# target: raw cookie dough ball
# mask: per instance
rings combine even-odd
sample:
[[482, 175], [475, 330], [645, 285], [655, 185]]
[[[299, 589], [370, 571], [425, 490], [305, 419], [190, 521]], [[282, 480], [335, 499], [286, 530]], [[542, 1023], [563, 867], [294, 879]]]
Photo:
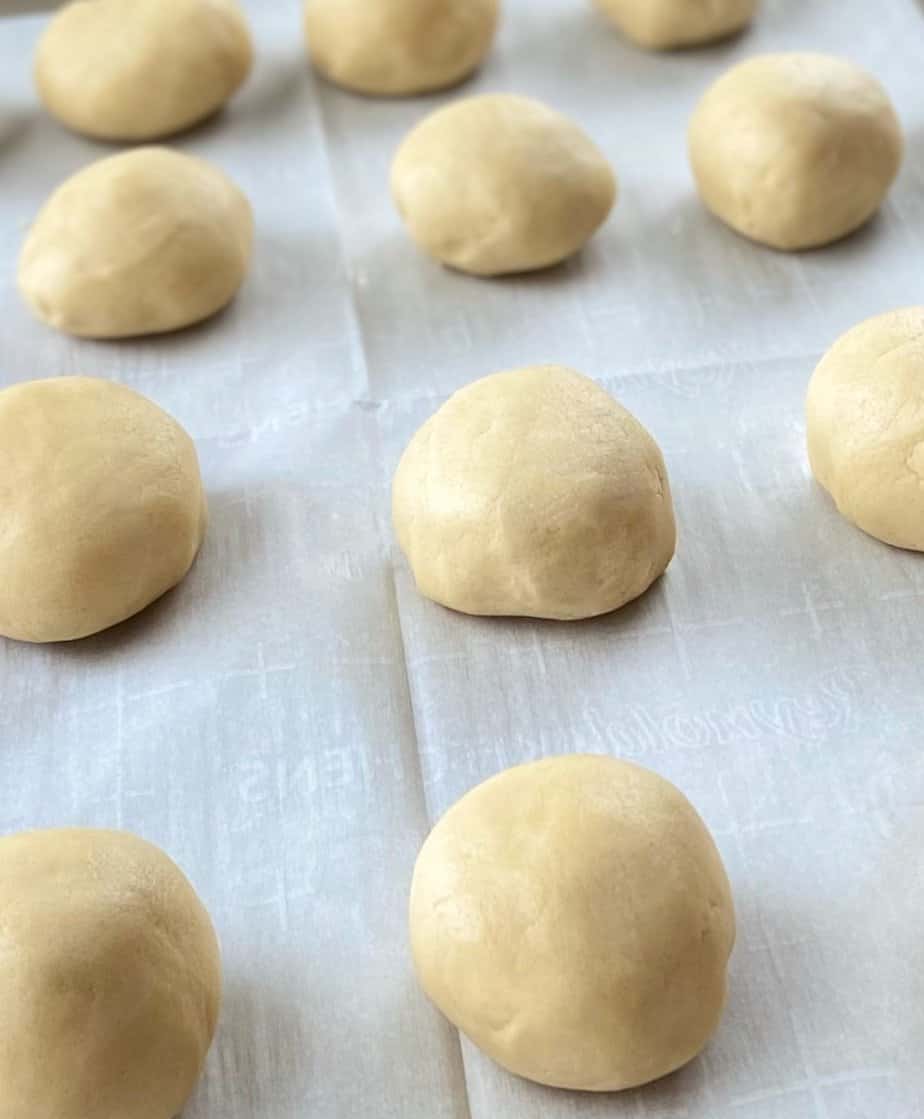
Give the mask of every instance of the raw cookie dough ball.
[[843, 335], [821, 360], [810, 381], [807, 399], [807, 434], [809, 458], [815, 478], [831, 495], [842, 514], [870, 535], [898, 547], [924, 551], [924, 306], [887, 313], [863, 322]]
[[665, 570], [675, 550], [675, 523], [668, 479], [660, 449], [642, 425], [595, 382], [563, 366], [540, 366], [498, 373], [474, 382], [452, 396], [416, 433], [399, 463], [393, 486], [393, 518], [399, 544], [410, 562], [420, 593], [446, 606], [473, 615], [522, 615], [567, 620], [610, 612], [643, 593]]
[[179, 582], [187, 573], [200, 547], [206, 525], [206, 509], [195, 448], [186, 432], [155, 404], [126, 387], [97, 378], [67, 377], [21, 383], [0, 393], [0, 634], [20, 640], [43, 642], [77, 639], [114, 625], [139, 611]]
[[735, 937], [734, 909], [728, 880], [711, 835], [689, 802], [672, 784], [647, 769], [606, 757], [573, 754], [510, 769], [471, 790], [442, 817], [424, 844], [415, 867], [410, 902], [410, 933], [416, 969], [423, 988], [440, 1010], [484, 1052], [516, 1075], [557, 1087], [597, 1091], [621, 1090], [659, 1078], [687, 1063], [702, 1049], [718, 1025], [725, 998], [727, 963]]
[[348, 89], [372, 95], [396, 96], [428, 92], [454, 85], [470, 74], [481, 62], [493, 40], [499, 13], [499, 0], [305, 0], [305, 28], [312, 62], [328, 79]]
[[742, 29], [750, 23], [758, 6], [758, 0], [596, 0], [597, 5], [627, 37], [644, 47], [656, 50], [664, 50], [698, 45], [726, 37]]
[[143, 148], [97, 161], [69, 178], [54, 192], [39, 213], [27, 237], [19, 261], [18, 287], [37, 316], [52, 326], [77, 336], [113, 338], [169, 331], [193, 324], [217, 312], [234, 297], [244, 278], [251, 251], [253, 228], [251, 209], [245, 197], [221, 171], [202, 160], [164, 148]]
[[616, 196], [616, 180], [606, 159], [589, 137], [566, 117], [529, 98], [498, 93], [463, 99], [430, 114], [405, 138], [394, 159], [391, 178], [393, 196], [414, 240], [443, 263], [474, 274], [491, 275], [540, 269], [563, 260], [580, 249], [608, 216]]
[[689, 149], [693, 172], [701, 198], [710, 211], [741, 234], [781, 250], [797, 250], [823, 245], [845, 236], [864, 224], [879, 207], [900, 167], [903, 143], [900, 125], [886, 92], [874, 77], [848, 60], [817, 54], [797, 53], [759, 56], [735, 66], [715, 82], [700, 101], [690, 124]]
[[0, 916], [4, 963], [0, 980], [0, 1119], [173, 1119], [187, 1101], [199, 1077], [216, 1025], [222, 991], [218, 943], [206, 910], [179, 868], [159, 849], [129, 833], [86, 829], [58, 829], [23, 833], [0, 839]]
[[252, 44], [247, 24], [236, 0], [96, 0], [68, 4], [53, 17], [39, 43], [34, 67], [38, 92], [48, 111], [73, 130], [105, 140], [144, 141], [160, 138], [187, 128], [217, 111], [245, 80], [252, 65]]

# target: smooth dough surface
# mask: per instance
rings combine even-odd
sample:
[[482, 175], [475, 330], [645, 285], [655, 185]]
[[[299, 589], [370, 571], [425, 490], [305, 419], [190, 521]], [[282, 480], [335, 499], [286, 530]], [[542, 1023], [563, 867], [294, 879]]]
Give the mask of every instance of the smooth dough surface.
[[474, 382], [453, 395], [415, 434], [399, 463], [393, 483], [393, 517], [398, 542], [410, 562], [420, 593], [444, 605], [469, 614], [531, 616], [565, 620], [583, 618], [612, 611], [644, 592], [665, 570], [674, 552], [676, 534], [669, 482], [661, 452], [649, 433], [597, 383], [562, 366], [539, 366], [498, 373]]
[[758, 6], [758, 0], [595, 0], [598, 6], [624, 34], [638, 44], [649, 49], [664, 50], [698, 45], [726, 37], [742, 29], [750, 23]]
[[221, 998], [221, 970], [217, 940], [206, 910], [179, 868], [158, 848], [129, 833], [88, 829], [59, 829], [21, 833], [0, 839], [0, 942], [4, 963], [0, 976], [0, 1119], [171, 1119], [179, 1113], [197, 1082], [215, 1030]]
[[245, 80], [253, 63], [251, 37], [244, 15], [235, 0], [77, 0], [62, 8], [52, 19], [39, 42], [35, 63], [35, 78], [39, 94], [48, 111], [69, 128], [100, 139], [137, 142], [158, 139], [185, 129], [217, 111]]
[[656, 1079], [687, 1063], [701, 1050], [718, 1025], [725, 998], [727, 963], [735, 937], [734, 909], [728, 880], [711, 835], [689, 802], [673, 785], [649, 770], [608, 757], [577, 755], [553, 758], [510, 769], [476, 787], [445, 813], [425, 842], [415, 866], [410, 902], [410, 932], [415, 965], [423, 988], [439, 1009], [483, 1051], [515, 1074], [553, 1086], [598, 1091], [623, 1089]]
[[840, 338], [825, 355], [812, 376], [807, 395], [807, 437], [810, 462], [815, 478], [831, 495], [842, 515], [872, 536], [901, 548], [924, 551], [924, 306], [885, 313], [855, 326]]
[[39, 213], [25, 241], [19, 260], [18, 287], [36, 315], [51, 326], [78, 336], [114, 338], [171, 331], [205, 319], [226, 305], [240, 288], [249, 262], [253, 235], [252, 213], [247, 199], [221, 171], [202, 160], [164, 148], [147, 147], [105, 158], [72, 175], [54, 192]]
[[469, 75], [481, 62], [493, 41], [498, 19], [499, 0], [305, 0], [305, 29], [312, 62], [330, 80], [348, 89], [372, 95], [399, 96], [428, 92], [454, 85]]
[[95, 378], [67, 377], [21, 383], [0, 392], [0, 512], [4, 529], [0, 536], [0, 635], [33, 642], [72, 640], [100, 631], [135, 614], [179, 582], [188, 571], [204, 538], [206, 509], [194, 444], [178, 423], [150, 401], [124, 386]]
[[515, 95], [495, 94], [462, 99], [427, 116], [403, 141], [393, 161], [391, 180], [394, 199], [414, 241], [442, 262], [465, 272], [486, 275], [521, 272], [551, 266], [578, 251], [607, 218], [616, 198], [616, 179], [605, 157], [589, 137], [565, 116], [534, 100]]
[[781, 250], [807, 249], [833, 242], [862, 226], [878, 209], [899, 169], [903, 148], [901, 127], [888, 95], [877, 79], [849, 60], [809, 52], [758, 56], [733, 67], [710, 87], [694, 112], [689, 131], [690, 160], [700, 196], [709, 210], [737, 232]]

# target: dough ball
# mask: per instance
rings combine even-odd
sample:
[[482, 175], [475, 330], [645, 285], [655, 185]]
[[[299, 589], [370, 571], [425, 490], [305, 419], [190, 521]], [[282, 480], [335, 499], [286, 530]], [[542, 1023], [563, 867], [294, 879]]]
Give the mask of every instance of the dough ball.
[[725, 999], [727, 963], [736, 931], [729, 883], [712, 837], [690, 803], [672, 784], [647, 769], [608, 757], [576, 755], [549, 759], [507, 770], [470, 791], [442, 817], [424, 844], [415, 867], [410, 902], [410, 932], [415, 965], [424, 990], [441, 1011], [483, 1051], [515, 1074], [552, 1086], [595, 1091], [621, 1090], [659, 1078], [692, 1060], [717, 1028]]
[[644, 592], [665, 570], [675, 550], [675, 525], [667, 472], [658, 446], [638, 421], [592, 380], [561, 366], [540, 366], [498, 373], [474, 382], [451, 397], [415, 434], [398, 465], [393, 488], [393, 517], [398, 540], [409, 561], [421, 594], [453, 609], [479, 615], [522, 615], [567, 620], [611, 612]]
[[100, 631], [137, 613], [184, 578], [200, 547], [206, 525], [206, 510], [195, 447], [183, 428], [155, 404], [124, 386], [94, 378], [67, 377], [21, 383], [0, 392], [0, 518], [5, 529], [0, 534], [0, 634], [20, 640], [44, 642], [76, 639]]
[[597, 5], [603, 12], [628, 38], [648, 49], [665, 50], [699, 45], [726, 37], [742, 29], [750, 23], [758, 6], [758, 0], [596, 0]]
[[872, 536], [901, 548], [924, 551], [924, 306], [887, 313], [861, 323], [842, 336], [825, 355], [811, 378], [807, 400], [807, 439], [811, 468], [817, 480], [831, 495], [842, 515]]
[[326, 78], [345, 88], [366, 94], [390, 96], [417, 94], [449, 87], [465, 78], [481, 63], [493, 40], [499, 14], [499, 0], [305, 0], [305, 28], [312, 62]]
[[215, 1030], [221, 997], [221, 974], [218, 944], [206, 910], [177, 866], [159, 849], [129, 833], [86, 829], [60, 829], [24, 833], [0, 838], [0, 918], [4, 965], [0, 975], [0, 1119], [174, 1119], [194, 1089]]
[[531, 99], [505, 94], [469, 97], [431, 113], [405, 138], [394, 159], [391, 178], [393, 196], [414, 240], [443, 263], [467, 272], [488, 275], [528, 271], [556, 264], [579, 250], [608, 216], [616, 196], [616, 180], [606, 159], [589, 137], [566, 117]]
[[50, 113], [71, 129], [102, 140], [145, 141], [160, 138], [189, 127], [218, 110], [244, 82], [252, 65], [252, 46], [248, 25], [235, 0], [85, 0], [68, 4], [53, 17], [39, 43], [35, 63], [35, 77], [39, 95]]
[[96, 338], [114, 338], [175, 330], [206, 318], [232, 300], [244, 278], [251, 251], [253, 224], [249, 202], [221, 171], [201, 160], [163, 148], [142, 148], [97, 161], [66, 180], [47, 200], [27, 237], [19, 260], [19, 288], [37, 316], [52, 326], [72, 334]]
[[692, 118], [689, 135], [690, 160], [700, 196], [709, 210], [739, 233], [780, 250], [799, 250], [827, 244], [856, 230], [875, 213], [899, 170], [903, 145], [901, 127], [885, 90], [874, 77], [850, 61], [808, 52], [759, 56], [739, 64], [719, 78], [704, 95]]

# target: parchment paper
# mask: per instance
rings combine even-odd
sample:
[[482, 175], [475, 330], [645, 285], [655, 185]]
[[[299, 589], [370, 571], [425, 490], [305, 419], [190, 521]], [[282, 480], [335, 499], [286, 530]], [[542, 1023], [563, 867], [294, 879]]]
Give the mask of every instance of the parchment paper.
[[[802, 398], [815, 360], [843, 329], [884, 309], [920, 302], [924, 211], [924, 12], [911, 0], [767, 0], [754, 31], [718, 48], [659, 57], [631, 49], [581, 0], [508, 0], [497, 48], [476, 80], [451, 95], [379, 102], [334, 91], [308, 71], [295, 0], [250, 0], [259, 63], [245, 90], [219, 118], [175, 142], [222, 165], [254, 201], [258, 235], [253, 271], [235, 306], [208, 325], [169, 337], [114, 345], [69, 340], [34, 321], [14, 290], [15, 259], [25, 229], [51, 188], [111, 148], [70, 135], [40, 112], [28, 75], [41, 15], [0, 21], [0, 376], [3, 382], [78, 372], [124, 380], [170, 410], [196, 438], [211, 503], [211, 531], [185, 584], [133, 621], [77, 645], [37, 647], [0, 641], [0, 831], [70, 823], [129, 828], [164, 846], [188, 872], [211, 910], [223, 941], [228, 993], [219, 1035], [189, 1119], [507, 1119], [880, 1119], [911, 1119], [924, 1112], [922, 928], [924, 558], [883, 547], [842, 521], [808, 476]], [[629, 1094], [595, 1097], [549, 1091], [512, 1079], [462, 1041], [419, 994], [411, 972], [404, 910], [414, 856], [430, 824], [470, 786], [514, 762], [575, 750], [612, 752], [652, 766], [684, 788], [714, 831], [734, 884], [740, 922], [726, 1019], [706, 1053], [674, 1078]], [[564, 625], [458, 617], [420, 599], [391, 538], [389, 480], [405, 441], [449, 392], [481, 374], [534, 361], [564, 361], [603, 381], [651, 429], [667, 456], [680, 524], [680, 550], [666, 577], [639, 603], [596, 623]], [[695, 201], [685, 155], [685, 123], [702, 89], [726, 66], [759, 50], [814, 49], [851, 55], [883, 78], [907, 127], [907, 161], [882, 215], [857, 236], [827, 250], [786, 257], [744, 242], [709, 218]], [[425, 112], [453, 97], [490, 89], [534, 94], [580, 119], [614, 162], [623, 187], [614, 217], [581, 258], [541, 276], [486, 282], [446, 272], [413, 249], [387, 196], [388, 161], [401, 137]]]

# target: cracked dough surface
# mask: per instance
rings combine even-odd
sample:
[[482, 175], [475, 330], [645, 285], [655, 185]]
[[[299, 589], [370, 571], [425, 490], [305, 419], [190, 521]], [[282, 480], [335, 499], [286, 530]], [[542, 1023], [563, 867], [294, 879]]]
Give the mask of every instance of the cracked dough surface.
[[54, 191], [39, 213], [23, 245], [18, 268], [19, 289], [35, 314], [49, 325], [75, 335], [96, 338], [115, 338], [171, 331], [201, 321], [224, 307], [239, 290], [249, 263], [253, 234], [252, 212], [246, 198], [222, 171], [202, 160], [163, 147], [145, 147], [99, 160], [70, 177]]
[[855, 231], [876, 213], [899, 169], [903, 150], [902, 129], [887, 93], [876, 78], [847, 59], [812, 53], [791, 53], [756, 56], [728, 70], [707, 91], [694, 112], [689, 128], [689, 155], [701, 199], [712, 213], [742, 235], [782, 250], [799, 250], [827, 244]]
[[124, 386], [94, 378], [66, 377], [21, 383], [0, 391], [0, 508], [3, 530], [0, 534], [0, 634], [20, 640], [43, 642], [77, 639], [114, 625], [141, 610], [184, 578], [198, 551], [205, 531], [206, 509], [195, 446], [181, 426], [155, 404]]
[[860, 323], [837, 340], [816, 368], [809, 385], [806, 407], [808, 453], [813, 473], [846, 518], [877, 539], [902, 548], [924, 551], [924, 306], [890, 312]]
[[414, 241], [446, 265], [478, 275], [495, 275], [540, 269], [562, 261], [579, 250], [606, 219], [616, 199], [616, 179], [604, 155], [583, 130], [565, 116], [532, 99], [507, 93], [467, 97], [430, 114], [408, 134], [395, 155], [391, 173], [392, 195]]
[[628, 37], [640, 45], [650, 49], [671, 49], [698, 45], [726, 37], [743, 28], [751, 22], [758, 5], [758, 0], [595, 0], [599, 8]]
[[160, 849], [129, 833], [88, 829], [59, 829], [23, 833], [0, 838], [0, 946], [4, 962], [0, 978], [0, 1119], [172, 1119], [182, 1110], [198, 1079], [216, 1027], [221, 996], [221, 973], [218, 944], [207, 912], [179, 868]]
[[724, 1003], [726, 967], [736, 932], [729, 882], [711, 836], [692, 806], [674, 786], [648, 769], [607, 757], [574, 754], [512, 768], [476, 787], [450, 808], [430, 833], [417, 859], [410, 898], [410, 933], [416, 969], [423, 988], [439, 1009], [483, 1051], [515, 1074], [553, 1086], [598, 1091], [628, 1088], [667, 1074], [695, 1057], [716, 1029]]
[[244, 15], [235, 0], [78, 0], [63, 7], [50, 22], [38, 45], [34, 71], [39, 94], [48, 111], [71, 129], [100, 139], [138, 142], [159, 139], [189, 127], [217, 111], [245, 80], [252, 66], [252, 41]]
[[305, 29], [312, 62], [328, 79], [348, 89], [372, 95], [403, 96], [443, 89], [465, 79], [482, 61], [493, 41], [499, 15], [499, 0], [305, 0]]
[[420, 592], [445, 606], [470, 614], [531, 616], [568, 620], [610, 612], [644, 592], [666, 569], [675, 547], [675, 522], [667, 473], [660, 450], [644, 427], [597, 383], [563, 366], [539, 366], [492, 374], [458, 391], [415, 434], [399, 463], [393, 483], [393, 519], [398, 540], [409, 561]]

